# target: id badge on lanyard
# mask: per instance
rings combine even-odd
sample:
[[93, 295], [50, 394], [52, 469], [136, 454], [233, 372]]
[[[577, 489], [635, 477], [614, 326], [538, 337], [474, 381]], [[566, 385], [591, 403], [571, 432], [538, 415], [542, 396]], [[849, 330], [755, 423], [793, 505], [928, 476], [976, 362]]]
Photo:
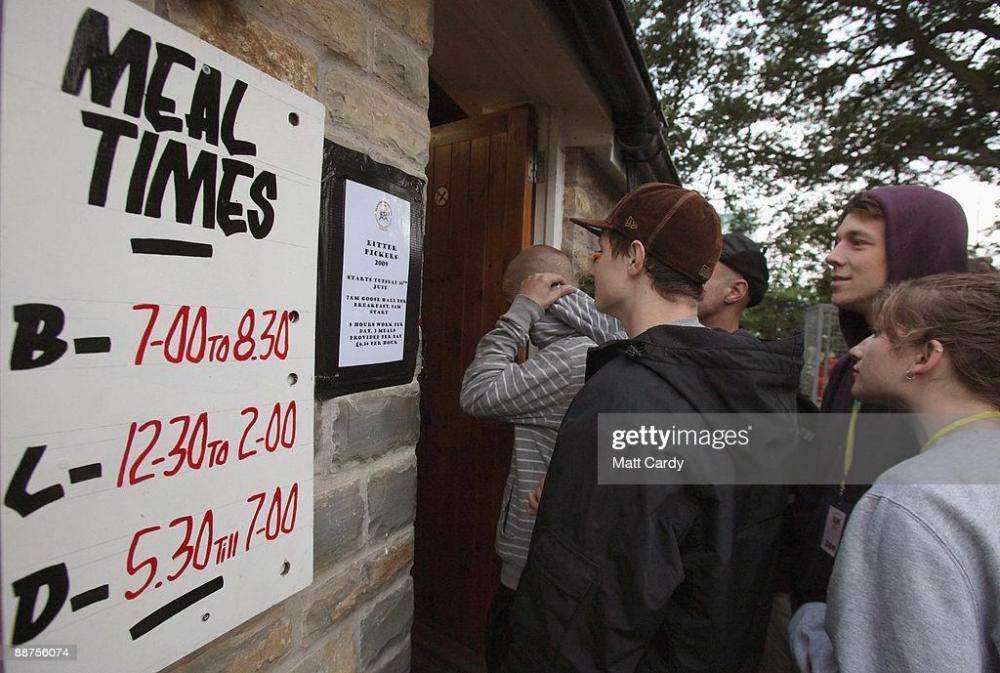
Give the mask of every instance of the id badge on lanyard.
[[843, 495], [840, 495], [834, 503], [829, 506], [823, 533], [820, 545], [822, 550], [832, 557], [836, 558], [848, 516], [848, 507]]
[[844, 450], [844, 472], [837, 499], [828, 508], [823, 534], [820, 544], [821, 549], [832, 557], [836, 558], [848, 517], [847, 513], [850, 509], [845, 494], [846, 481], [853, 461], [857, 418], [861, 405], [859, 401], [855, 400], [852, 405], [851, 415]]

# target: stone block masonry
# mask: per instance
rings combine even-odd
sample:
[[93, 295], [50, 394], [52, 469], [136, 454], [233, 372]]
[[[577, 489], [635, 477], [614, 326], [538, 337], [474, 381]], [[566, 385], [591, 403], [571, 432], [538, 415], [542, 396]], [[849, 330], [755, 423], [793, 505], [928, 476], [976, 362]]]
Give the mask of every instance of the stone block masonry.
[[371, 476], [368, 486], [368, 534], [371, 539], [383, 538], [408, 525], [414, 521], [417, 482], [415, 460], [406, 460], [406, 462], [394, 464]]
[[395, 448], [415, 445], [419, 436], [420, 423], [418, 406], [419, 390], [416, 384], [366, 392], [338, 399], [331, 409], [333, 415], [330, 439], [333, 453], [328, 457], [332, 464], [331, 469], [337, 470], [346, 464], [373, 459]]
[[[164, 670], [169, 673], [403, 673], [409, 670], [413, 591], [409, 572], [413, 557], [413, 524], [416, 484], [415, 447], [419, 433], [419, 387], [412, 384], [316, 402], [314, 444], [314, 582], [307, 589], [257, 616]], [[433, 46], [433, 0], [132, 0], [139, 5], [260, 70], [321, 101], [326, 106], [326, 138], [423, 178], [429, 148], [427, 62]]]
[[565, 188], [563, 202], [564, 217], [562, 239], [562, 249], [570, 258], [575, 275], [579, 277], [590, 272], [593, 251], [599, 247], [597, 237], [570, 221], [569, 217], [590, 218], [602, 218], [607, 215], [624, 192], [613, 184], [594, 161], [580, 148], [567, 148], [565, 166]]

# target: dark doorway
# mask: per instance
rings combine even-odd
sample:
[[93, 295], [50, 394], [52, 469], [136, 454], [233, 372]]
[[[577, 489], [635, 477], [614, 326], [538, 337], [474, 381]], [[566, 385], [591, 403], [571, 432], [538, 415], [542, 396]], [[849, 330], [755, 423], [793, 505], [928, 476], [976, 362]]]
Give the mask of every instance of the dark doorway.
[[418, 479], [415, 555], [413, 572], [415, 592], [414, 671], [422, 670], [421, 658], [433, 657], [448, 665], [437, 670], [483, 671], [482, 657], [487, 609], [498, 581], [499, 562], [494, 550], [494, 531], [511, 454], [512, 427], [499, 423], [476, 420], [461, 413], [458, 396], [464, 370], [472, 360], [479, 337], [493, 327], [505, 307], [499, 284], [508, 261], [530, 242], [533, 191], [527, 176], [527, 161], [535, 139], [528, 109], [514, 109], [434, 127], [428, 176], [422, 307], [423, 369], [421, 376], [421, 437], [417, 447]]

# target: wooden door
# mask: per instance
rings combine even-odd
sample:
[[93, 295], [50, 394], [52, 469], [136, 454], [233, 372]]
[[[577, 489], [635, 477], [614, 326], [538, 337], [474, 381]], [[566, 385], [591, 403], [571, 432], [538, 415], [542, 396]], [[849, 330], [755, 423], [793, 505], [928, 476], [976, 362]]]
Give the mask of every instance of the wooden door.
[[532, 186], [527, 177], [527, 163], [533, 140], [529, 111], [522, 108], [434, 127], [428, 175], [422, 306], [421, 438], [417, 447], [418, 479], [414, 576], [415, 600], [414, 648], [428, 648], [459, 670], [480, 670], [487, 610], [498, 581], [499, 563], [494, 550], [495, 527], [509, 464], [513, 438], [511, 425], [469, 418], [460, 411], [458, 397], [464, 370], [473, 358], [479, 338], [493, 326], [506, 307], [499, 285], [507, 262], [530, 242]]

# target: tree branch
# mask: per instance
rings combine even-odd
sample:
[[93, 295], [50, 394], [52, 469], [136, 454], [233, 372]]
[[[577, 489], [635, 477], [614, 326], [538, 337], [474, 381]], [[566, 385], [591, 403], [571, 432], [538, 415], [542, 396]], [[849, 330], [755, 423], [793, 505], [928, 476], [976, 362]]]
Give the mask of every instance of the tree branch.
[[[850, 75], [857, 75], [895, 63], [913, 63], [916, 59], [916, 55], [913, 53], [903, 55], [886, 59], [877, 63], [865, 63], [855, 61], [855, 65], [845, 66], [839, 73]], [[828, 70], [838, 67], [836, 66], [830, 66]]]
[[897, 16], [900, 23], [900, 29], [909, 36], [913, 43], [915, 52], [925, 57], [950, 73], [958, 81], [977, 94], [995, 110], [1000, 110], [1000, 92], [978, 71], [952, 59], [948, 54], [933, 44], [927, 36], [921, 30], [919, 24], [901, 10]]
[[845, 6], [868, 10], [874, 12], [879, 15], [884, 14], [888, 14], [893, 11], [891, 7], [869, 0], [839, 0], [840, 4]]
[[991, 41], [991, 37], [983, 37], [973, 50], [969, 60], [975, 59], [983, 48], [985, 46]]
[[931, 38], [950, 33], [972, 31], [978, 31], [991, 38], [996, 39], [1000, 39], [1000, 25], [981, 18], [967, 18], [945, 22], [929, 32]]
[[966, 156], [959, 154], [933, 151], [925, 152], [918, 150], [914, 154], [914, 158], [924, 158], [933, 161], [949, 162], [971, 167], [994, 168], [1000, 168], [1000, 157], [992, 156], [985, 156], [981, 154], [972, 156]]

